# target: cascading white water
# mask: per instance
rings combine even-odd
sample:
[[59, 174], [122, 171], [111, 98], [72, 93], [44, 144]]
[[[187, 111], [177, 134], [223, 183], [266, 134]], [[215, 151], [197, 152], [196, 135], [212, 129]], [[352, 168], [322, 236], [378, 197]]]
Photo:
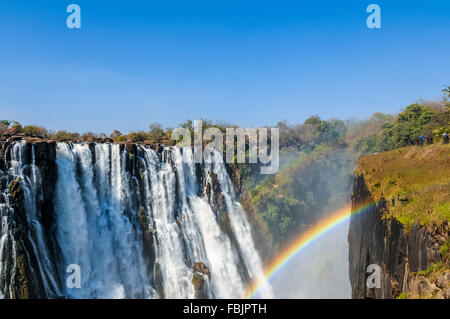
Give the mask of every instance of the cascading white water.
[[[9, 231], [8, 230], [8, 220], [7, 216], [8, 212], [8, 204], [6, 203], [0, 203], [0, 274], [2, 274], [4, 270], [3, 261], [4, 259], [5, 261], [4, 250], [5, 244], [7, 239], [10, 235]], [[4, 299], [4, 295], [1, 288], [0, 290], [0, 299]], [[6, 198], [4, 194], [1, 194], [2, 198], [3, 199], [7, 200], [7, 196]], [[2, 171], [0, 171], [0, 174], [2, 174]]]
[[157, 266], [163, 278], [164, 296], [167, 298], [194, 298], [194, 289], [191, 283], [192, 277], [192, 267], [188, 267], [185, 262], [182, 238], [180, 231], [175, 219], [175, 209], [176, 201], [175, 197], [176, 183], [176, 177], [169, 164], [165, 163], [160, 163], [157, 155], [152, 150], [144, 149], [145, 155], [146, 169], [144, 173], [145, 184], [146, 206], [147, 213], [152, 223], [153, 230], [156, 234], [158, 244], [156, 248], [156, 258]]
[[[245, 262], [252, 278], [258, 282], [262, 281], [264, 272], [263, 265], [260, 258], [257, 253], [251, 233], [251, 229], [250, 224], [241, 205], [236, 199], [234, 193], [232, 184], [227, 172], [221, 155], [214, 150], [209, 156], [209, 160], [206, 161], [205, 170], [212, 170], [216, 174], [222, 193], [224, 196], [229, 218], [230, 218], [231, 226], [238, 242], [243, 255], [244, 262]], [[267, 282], [263, 281], [259, 293], [262, 298], [273, 298], [274, 296], [271, 286]]]
[[[13, 240], [9, 215], [12, 210], [9, 201], [8, 195], [4, 192], [1, 193], [2, 198], [1, 199], [3, 203], [0, 204], [0, 224], [1, 228], [0, 239], [0, 274], [2, 281], [0, 284], [4, 287], [8, 288], [8, 283], [4, 275], [5, 272], [9, 270], [5, 268], [5, 263], [10, 257], [13, 262], [11, 269], [16, 268], [15, 260], [16, 260], [15, 256], [8, 256], [5, 250], [6, 247], [9, 243], [12, 247], [13, 255], [15, 251], [15, 241]], [[0, 291], [0, 299], [4, 299], [4, 294], [1, 288]]]
[[[153, 296], [153, 292], [150, 286], [142, 261], [142, 246], [132, 225], [125, 214], [123, 200], [122, 183], [126, 183], [126, 176], [122, 172], [118, 145], [96, 145], [95, 149], [96, 157], [96, 166], [92, 165], [92, 155], [88, 146], [79, 144], [72, 146], [65, 143], [59, 143], [57, 148], [58, 181], [56, 186], [55, 209], [57, 217], [57, 224], [58, 242], [62, 250], [64, 265], [77, 264], [81, 268], [82, 289], [66, 289], [66, 293], [69, 297], [94, 298], [144, 298]], [[77, 160], [80, 164], [80, 176], [77, 175]], [[94, 182], [94, 175], [98, 177], [98, 183]]]
[[[162, 155], [149, 148], [139, 146], [131, 153], [121, 144], [84, 144], [58, 143], [56, 147], [57, 178], [53, 200], [55, 237], [47, 237], [42, 227], [38, 202], [43, 198], [42, 180], [39, 169], [35, 164], [33, 146], [27, 163], [24, 142], [12, 145], [9, 174], [20, 178], [25, 199], [24, 204], [30, 227], [29, 240], [37, 261], [36, 273], [40, 273], [45, 291], [52, 291], [45, 296], [77, 298], [238, 298], [243, 296], [250, 280], [258, 280], [263, 274], [263, 267], [252, 238], [250, 225], [242, 208], [236, 200], [231, 182], [221, 157], [218, 153], [211, 154], [211, 164], [194, 165], [191, 149], [166, 148]], [[1, 223], [0, 252], [0, 274], [2, 269], [5, 242], [15, 245], [7, 216], [12, 209], [8, 203], [8, 196], [1, 194], [4, 198], [0, 201]], [[212, 203], [211, 197], [219, 194], [207, 194], [206, 187], [209, 183], [212, 188], [211, 174], [215, 174], [225, 203], [220, 212]], [[81, 272], [81, 289], [70, 288], [66, 283], [68, 265], [78, 264]], [[268, 285], [261, 293], [262, 297], [273, 297], [271, 289]], [[57, 251], [54, 255], [50, 253], [48, 242], [53, 240]], [[229, 223], [223, 223], [224, 213]], [[15, 262], [16, 257], [9, 257]]]
[[[27, 213], [28, 221], [30, 229], [29, 235], [33, 250], [37, 257], [39, 270], [42, 276], [45, 291], [55, 291], [59, 294], [58, 284], [53, 274], [51, 258], [48, 254], [49, 250], [45, 241], [41, 221], [36, 202], [38, 198], [42, 196], [41, 181], [39, 171], [35, 164], [35, 158], [34, 145], [31, 145], [31, 164], [28, 166], [31, 170], [29, 178], [27, 175], [21, 174], [22, 188], [25, 194], [25, 209]], [[25, 143], [20, 144], [20, 149], [19, 153], [23, 154]], [[27, 165], [23, 165], [23, 162], [19, 162], [22, 170], [28, 167]], [[23, 156], [21, 155], [19, 160], [23, 161]]]
[[196, 180], [192, 155], [190, 149], [184, 149], [184, 161], [179, 149], [173, 149], [171, 155], [180, 178], [181, 187], [179, 196], [183, 207], [181, 216], [180, 216], [182, 223], [186, 222], [186, 228], [195, 229], [199, 229], [195, 232], [189, 232], [184, 235], [188, 242], [194, 243], [203, 244], [202, 248], [193, 249], [199, 254], [196, 257], [201, 260], [206, 260], [211, 270], [211, 284], [214, 296], [220, 298], [241, 297], [245, 292], [245, 287], [242, 276], [239, 271], [239, 266], [238, 257], [233, 249], [229, 239], [221, 230], [218, 224], [213, 211], [209, 204], [203, 199], [198, 196], [195, 186], [198, 184]]
[[[32, 250], [27, 253], [34, 253], [37, 268], [33, 271], [40, 273], [40, 278], [47, 296], [55, 296], [60, 294], [57, 280], [54, 275], [54, 265], [48, 253], [49, 251], [42, 226], [41, 219], [41, 213], [37, 208], [37, 201], [42, 199], [42, 186], [39, 171], [35, 164], [34, 145], [31, 145], [31, 162], [27, 162], [26, 145], [25, 140], [12, 145], [10, 156], [10, 167], [8, 171], [7, 183], [14, 181], [19, 182], [24, 195], [24, 208], [26, 212], [27, 226], [27, 238]], [[3, 256], [3, 248], [7, 239], [12, 248], [11, 252], [15, 254], [16, 250], [16, 244], [12, 234], [11, 223], [11, 217], [8, 211], [14, 213], [9, 201], [9, 196], [3, 192], [3, 200], [7, 203], [2, 205], [1, 211], [2, 215], [2, 231], [0, 269], [2, 268], [1, 261], [8, 259], [13, 263], [12, 268], [14, 272], [17, 271], [17, 256]], [[4, 283], [4, 286], [8, 287], [9, 283]]]

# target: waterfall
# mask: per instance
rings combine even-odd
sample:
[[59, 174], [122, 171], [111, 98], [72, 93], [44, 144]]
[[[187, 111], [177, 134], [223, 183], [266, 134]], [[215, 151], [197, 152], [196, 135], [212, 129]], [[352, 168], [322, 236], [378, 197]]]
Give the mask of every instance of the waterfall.
[[[249, 283], [263, 276], [263, 266], [255, 248], [248, 218], [235, 196], [232, 184], [220, 154], [212, 152], [206, 164], [194, 164], [191, 148], [165, 148], [161, 153], [143, 146], [112, 144], [57, 143], [55, 156], [56, 176], [53, 198], [53, 232], [47, 233], [43, 230], [41, 204], [44, 193], [41, 168], [35, 162], [35, 150], [33, 145], [22, 142], [11, 144], [11, 162], [4, 165], [9, 167], [7, 172], [0, 171], [2, 181], [0, 207], [1, 218], [0, 257], [0, 297], [14, 295], [6, 274], [16, 268], [15, 246], [17, 241], [12, 234], [13, 223], [11, 217], [14, 212], [9, 187], [11, 180], [19, 178], [24, 196], [24, 207], [29, 225], [28, 240], [36, 262], [31, 264], [36, 276], [43, 282], [40, 297], [100, 298], [238, 298], [243, 296]], [[67, 284], [70, 264], [79, 266], [80, 288], [74, 288]], [[261, 288], [261, 297], [273, 297], [271, 286]]]
[[[238, 297], [245, 293], [244, 288], [243, 279], [239, 270], [238, 259], [229, 239], [221, 230], [219, 226], [215, 215], [211, 207], [205, 200], [198, 196], [195, 186], [198, 184], [195, 177], [192, 153], [187, 149], [183, 149], [186, 152], [184, 161], [179, 149], [174, 149], [171, 153], [175, 168], [179, 175], [180, 184], [178, 197], [180, 198], [182, 208], [180, 216], [181, 224], [186, 223], [183, 234], [185, 240], [189, 243], [194, 243], [200, 246], [189, 249], [194, 252], [191, 257], [203, 261], [207, 261], [211, 271], [211, 285], [213, 296], [220, 298], [225, 298]], [[186, 228], [197, 229], [194, 232], [185, 230]]]
[[[57, 278], [55, 278], [55, 267], [49, 252], [50, 250], [47, 244], [42, 226], [42, 220], [41, 212], [38, 208], [38, 201], [42, 201], [42, 187], [40, 174], [38, 169], [35, 164], [34, 148], [31, 144], [31, 159], [29, 160], [27, 155], [27, 145], [25, 141], [13, 144], [10, 153], [10, 167], [7, 174], [1, 174], [5, 184], [9, 186], [12, 183], [18, 183], [23, 192], [24, 198], [23, 207], [26, 213], [26, 218], [24, 227], [26, 230], [26, 236], [23, 245], [19, 248], [13, 235], [17, 225], [14, 209], [10, 203], [11, 194], [4, 190], [2, 192], [2, 203], [0, 207], [2, 222], [2, 234], [0, 250], [0, 278], [4, 279], [3, 286], [10, 288], [10, 282], [6, 282], [7, 275], [6, 274], [5, 264], [9, 264], [13, 274], [13, 281], [17, 273], [24, 270], [18, 269], [17, 258], [23, 257], [24, 259], [25, 255], [16, 256], [18, 249], [24, 250], [25, 254], [33, 257], [36, 267], [32, 271], [34, 276], [39, 277], [46, 297], [54, 297], [60, 295]], [[4, 252], [6, 247], [10, 253], [10, 255]]]
[[[5, 270], [4, 263], [7, 258], [4, 253], [8, 240], [11, 240], [8, 229], [8, 215], [9, 205], [3, 201], [7, 200], [7, 198], [3, 192], [0, 199], [0, 277], [2, 281], [0, 283], [0, 299], [4, 299], [4, 294], [2, 290], [8, 285], [4, 280], [4, 272]], [[3, 173], [1, 170], [0, 173], [3, 177]]]
[[[57, 225], [58, 241], [63, 253], [63, 266], [75, 264], [80, 267], [82, 280], [81, 289], [66, 289], [66, 295], [70, 297], [94, 298], [144, 298], [152, 296], [152, 288], [144, 282], [149, 282], [146, 272], [143, 266], [142, 245], [137, 231], [126, 215], [124, 189], [123, 184], [127, 182], [126, 174], [121, 170], [121, 161], [118, 145], [95, 145], [96, 161], [95, 168], [92, 162], [92, 153], [87, 145], [59, 143], [57, 149], [58, 180], [56, 188], [55, 203], [55, 211], [57, 218]], [[99, 179], [95, 184], [94, 176]]]
[[[232, 228], [238, 242], [248, 269], [252, 278], [262, 282], [263, 269], [263, 265], [257, 253], [252, 237], [250, 224], [240, 203], [236, 200], [231, 181], [226, 171], [224, 163], [221, 155], [214, 151], [213, 151], [208, 162], [210, 164], [205, 167], [205, 169], [214, 171], [217, 176], [222, 192], [224, 196]], [[262, 298], [273, 298], [273, 294], [272, 289], [268, 283], [264, 282], [260, 289]]]

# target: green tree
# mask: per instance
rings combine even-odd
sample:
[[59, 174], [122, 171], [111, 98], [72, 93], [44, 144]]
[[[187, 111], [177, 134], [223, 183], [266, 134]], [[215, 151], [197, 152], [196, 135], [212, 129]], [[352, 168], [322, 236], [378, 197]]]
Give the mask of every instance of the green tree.
[[63, 130], [59, 131], [51, 137], [54, 139], [58, 141], [71, 141], [80, 137], [80, 136], [78, 133], [74, 133]]
[[12, 127], [11, 125], [12, 132], [18, 134], [22, 133], [23, 128], [21, 124], [20, 123], [16, 121], [12, 121]]
[[128, 140], [132, 141], [133, 142], [144, 142], [148, 137], [147, 133], [142, 131], [138, 131], [140, 132], [132, 132], [128, 134]]
[[447, 95], [447, 98], [450, 98], [450, 85], [446, 86], [445, 87], [442, 91], [443, 93]]
[[3, 126], [9, 127], [11, 123], [11, 121], [7, 120], [0, 120], [0, 125]]
[[109, 137], [115, 141], [121, 136], [122, 136], [122, 133], [118, 130], [114, 130], [110, 135]]
[[157, 142], [161, 139], [160, 138], [164, 136], [164, 131], [161, 124], [159, 123], [152, 123], [149, 127], [149, 131], [148, 136], [149, 140], [154, 141], [152, 142]]
[[309, 125], [318, 126], [322, 121], [319, 116], [315, 115], [314, 116], [310, 116], [307, 120], [305, 120], [304, 124], [307, 125]]
[[9, 131], [9, 126], [11, 123], [11, 121], [5, 120], [0, 120], [0, 134], [2, 134], [8, 131]]
[[191, 120], [187, 120], [186, 122], [180, 124], [180, 127], [185, 128], [189, 130], [193, 130], [193, 122]]
[[421, 135], [423, 135], [427, 140], [433, 139], [433, 127], [430, 125], [435, 117], [435, 113], [429, 109], [419, 104], [415, 103], [407, 107], [404, 112], [400, 113], [394, 123], [386, 123], [383, 125], [381, 134], [377, 137], [377, 151], [385, 151], [409, 145], [417, 144]]
[[22, 133], [27, 136], [33, 136], [46, 137], [48, 132], [47, 131], [44, 127], [37, 126], [33, 125], [28, 125], [23, 128]]

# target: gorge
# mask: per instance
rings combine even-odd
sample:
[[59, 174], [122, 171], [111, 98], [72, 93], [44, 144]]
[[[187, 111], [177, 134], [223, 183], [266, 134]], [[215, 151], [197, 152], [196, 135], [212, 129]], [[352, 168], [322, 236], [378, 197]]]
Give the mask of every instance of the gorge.
[[[225, 164], [220, 154], [212, 150], [204, 163], [195, 163], [191, 148], [155, 147], [132, 143], [115, 143], [111, 141], [79, 142], [57, 142], [39, 138], [10, 137], [0, 142], [0, 298], [182, 298], [242, 298], [252, 282], [258, 282], [265, 276], [264, 263], [270, 258], [264, 236], [255, 232], [254, 215], [248, 201], [241, 206], [239, 194], [244, 186], [235, 180], [240, 172]], [[359, 159], [353, 184], [352, 209], [354, 213], [365, 207], [364, 212], [351, 215], [349, 228], [345, 226], [312, 247], [271, 284], [264, 282], [258, 290], [257, 298], [288, 298], [294, 289], [301, 298], [338, 298], [347, 297], [360, 298], [449, 298], [448, 245], [449, 229], [445, 213], [448, 202], [448, 145], [435, 144], [425, 148], [407, 147], [376, 155], [364, 156]], [[323, 203], [330, 195], [334, 204], [347, 201], [347, 170], [354, 164], [339, 151], [335, 154], [326, 152], [327, 161], [302, 162], [309, 171], [301, 170], [296, 173], [304, 189], [315, 192], [314, 202]], [[366, 266], [377, 263], [382, 269], [381, 288], [369, 289], [366, 285]], [[81, 275], [79, 290], [67, 285], [69, 265], [78, 265]], [[412, 169], [419, 162], [426, 179], [419, 177], [418, 183], [426, 185], [417, 191], [410, 179], [416, 178], [416, 170]], [[411, 208], [406, 215], [399, 215], [398, 210], [418, 202], [435, 206], [425, 209]], [[270, 190], [280, 200], [285, 194], [274, 180]], [[322, 180], [307, 178], [314, 169], [323, 174]], [[406, 187], [403, 193], [389, 191], [394, 187]], [[426, 194], [438, 199], [424, 201]]]

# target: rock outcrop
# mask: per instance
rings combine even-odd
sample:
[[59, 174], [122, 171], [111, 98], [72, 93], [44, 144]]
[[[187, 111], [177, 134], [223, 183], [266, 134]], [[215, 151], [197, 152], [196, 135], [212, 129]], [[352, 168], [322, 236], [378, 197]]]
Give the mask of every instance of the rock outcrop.
[[[408, 232], [401, 223], [394, 218], [387, 217], [389, 209], [385, 200], [375, 203], [365, 183], [363, 175], [358, 175], [355, 179], [352, 201], [352, 210], [356, 213], [352, 216], [348, 235], [349, 247], [349, 269], [353, 298], [423, 298], [450, 298], [449, 289], [449, 273], [445, 271], [437, 271], [430, 278], [421, 274], [431, 267], [448, 262], [443, 255], [442, 250], [443, 245], [448, 242], [449, 232], [448, 222], [421, 225], [416, 222]], [[381, 288], [368, 288], [366, 281], [370, 274], [366, 272], [367, 265], [375, 264], [381, 267]]]
[[193, 268], [193, 276], [192, 281], [195, 291], [195, 297], [198, 299], [204, 299], [208, 298], [207, 288], [208, 282], [209, 284], [210, 275], [209, 268], [202, 262], [195, 262]]

